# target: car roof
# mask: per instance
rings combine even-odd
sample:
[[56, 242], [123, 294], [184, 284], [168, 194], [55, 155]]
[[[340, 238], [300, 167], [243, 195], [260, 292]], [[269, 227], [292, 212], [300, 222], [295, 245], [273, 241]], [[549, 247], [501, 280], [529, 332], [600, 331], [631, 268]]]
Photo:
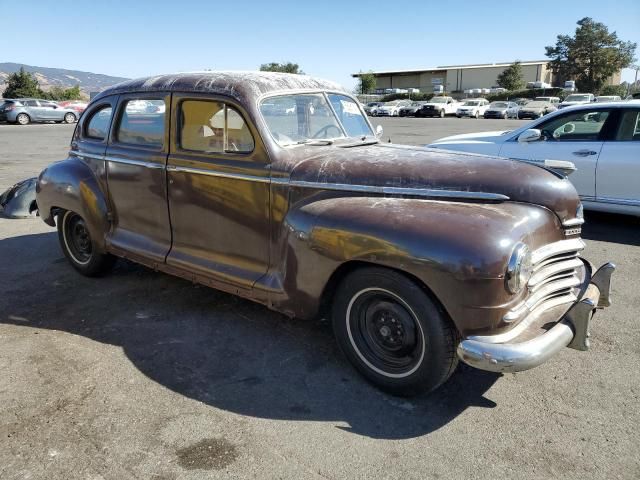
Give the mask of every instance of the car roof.
[[329, 90], [346, 92], [339, 84], [330, 81], [318, 79], [304, 75], [269, 72], [250, 71], [246, 72], [230, 71], [206, 71], [204, 72], [191, 72], [167, 74], [129, 80], [115, 85], [101, 92], [94, 100], [113, 94], [135, 92], [187, 92], [212, 93], [230, 96], [239, 100], [256, 99], [268, 93], [283, 92], [294, 90]]

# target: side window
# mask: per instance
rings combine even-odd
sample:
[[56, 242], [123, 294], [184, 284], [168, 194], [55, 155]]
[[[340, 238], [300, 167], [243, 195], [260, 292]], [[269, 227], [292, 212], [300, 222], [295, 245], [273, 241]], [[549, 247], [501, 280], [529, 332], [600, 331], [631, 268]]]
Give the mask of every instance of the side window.
[[179, 126], [179, 145], [184, 150], [211, 153], [235, 152], [242, 153], [251, 153], [254, 148], [254, 140], [244, 119], [237, 110], [221, 102], [201, 100], [186, 100], [181, 103]]
[[136, 99], [126, 101], [123, 108], [115, 137], [117, 142], [159, 148], [163, 146], [165, 118], [165, 105], [164, 100], [158, 99]]
[[543, 135], [547, 140], [564, 141], [595, 141], [599, 139], [601, 131], [610, 113], [608, 110], [581, 110], [553, 118], [540, 126]]
[[26, 106], [33, 107], [37, 107], [38, 105], [38, 103], [34, 100], [27, 100], [22, 103]]
[[93, 113], [85, 129], [85, 136], [94, 139], [103, 140], [106, 138], [108, 131], [112, 114], [112, 110], [111, 106], [106, 106]]
[[620, 124], [619, 124], [615, 139], [617, 141], [640, 141], [640, 110], [624, 110], [621, 116]]

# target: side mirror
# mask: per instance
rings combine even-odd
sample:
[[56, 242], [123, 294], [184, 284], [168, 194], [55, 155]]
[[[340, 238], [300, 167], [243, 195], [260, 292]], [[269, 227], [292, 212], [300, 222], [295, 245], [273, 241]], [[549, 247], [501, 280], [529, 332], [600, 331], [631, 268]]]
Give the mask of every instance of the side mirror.
[[518, 137], [518, 143], [527, 143], [534, 142], [540, 140], [542, 135], [540, 129], [528, 129], [521, 133]]
[[377, 137], [379, 138], [382, 137], [383, 133], [383, 127], [381, 125], [377, 125], [375, 132]]

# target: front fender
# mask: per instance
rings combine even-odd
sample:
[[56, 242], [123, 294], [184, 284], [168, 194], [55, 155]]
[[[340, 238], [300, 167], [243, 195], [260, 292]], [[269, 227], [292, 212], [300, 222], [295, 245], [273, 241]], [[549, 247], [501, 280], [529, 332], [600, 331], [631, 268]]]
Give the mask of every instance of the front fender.
[[87, 165], [77, 158], [71, 157], [66, 160], [52, 164], [40, 173], [36, 187], [36, 198], [41, 217], [48, 225], [55, 226], [54, 213], [55, 209], [62, 209], [74, 211], [84, 218], [92, 238], [98, 248], [105, 249], [105, 236], [109, 228], [107, 195], [92, 171]]
[[521, 299], [508, 293], [504, 286], [505, 269], [515, 243], [523, 241], [533, 248], [561, 239], [562, 231], [556, 216], [544, 207], [514, 203], [470, 203], [401, 198], [363, 197], [340, 197], [312, 201], [290, 211], [285, 222], [287, 233], [281, 268], [285, 278], [284, 285], [294, 311], [296, 298], [319, 299], [328, 280], [336, 269], [347, 262], [366, 262], [400, 270], [420, 280], [437, 298], [463, 335], [476, 334], [496, 328], [506, 311]]

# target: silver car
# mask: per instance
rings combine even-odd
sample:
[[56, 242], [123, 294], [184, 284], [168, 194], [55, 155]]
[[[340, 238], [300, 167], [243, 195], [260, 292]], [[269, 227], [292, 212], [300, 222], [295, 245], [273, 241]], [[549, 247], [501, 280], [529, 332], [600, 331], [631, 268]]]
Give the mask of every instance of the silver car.
[[62, 107], [51, 101], [45, 100], [25, 98], [26, 99], [5, 99], [0, 108], [0, 121], [4, 121], [21, 125], [26, 125], [32, 122], [45, 122], [50, 121], [70, 123], [74, 123], [77, 119], [77, 112], [69, 108]]

